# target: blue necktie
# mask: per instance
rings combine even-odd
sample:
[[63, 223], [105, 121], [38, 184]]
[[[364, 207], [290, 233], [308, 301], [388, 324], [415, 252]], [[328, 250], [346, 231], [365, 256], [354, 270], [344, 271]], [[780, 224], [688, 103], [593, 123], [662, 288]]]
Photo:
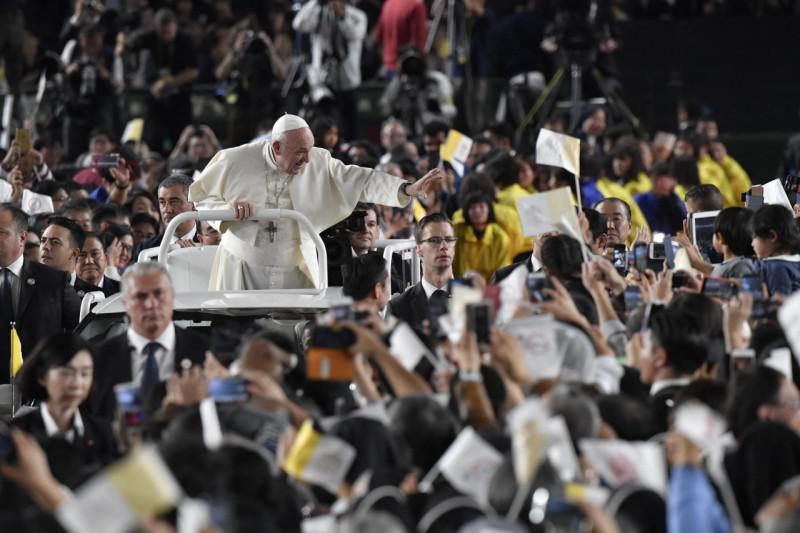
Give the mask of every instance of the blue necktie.
[[142, 398], [147, 397], [157, 384], [160, 380], [158, 363], [156, 357], [157, 350], [161, 349], [162, 345], [156, 342], [149, 342], [144, 348], [143, 352], [146, 357], [143, 370], [141, 384]]

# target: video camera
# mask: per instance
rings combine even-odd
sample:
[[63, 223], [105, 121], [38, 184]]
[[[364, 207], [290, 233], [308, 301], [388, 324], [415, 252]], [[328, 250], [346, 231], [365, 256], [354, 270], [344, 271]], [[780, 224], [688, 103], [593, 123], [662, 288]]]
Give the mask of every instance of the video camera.
[[329, 266], [334, 266], [338, 270], [352, 255], [350, 237], [351, 234], [360, 232], [366, 229], [365, 217], [368, 211], [358, 210], [353, 212], [344, 220], [322, 232], [320, 236], [326, 248]]

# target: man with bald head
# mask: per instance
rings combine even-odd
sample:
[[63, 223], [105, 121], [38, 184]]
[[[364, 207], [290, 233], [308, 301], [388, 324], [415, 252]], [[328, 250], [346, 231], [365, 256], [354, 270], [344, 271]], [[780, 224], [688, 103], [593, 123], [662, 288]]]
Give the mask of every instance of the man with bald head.
[[237, 220], [213, 224], [223, 235], [215, 259], [210, 285], [211, 290], [271, 289], [318, 287], [320, 283], [316, 251], [311, 236], [300, 232], [296, 223], [288, 220], [262, 222], [249, 220], [257, 208], [291, 209], [301, 212], [309, 219], [317, 234], [348, 217], [359, 201], [394, 206], [404, 206], [415, 196], [423, 197], [434, 190], [436, 184], [443, 176], [440, 170], [435, 169], [413, 184], [384, 172], [342, 163], [324, 149], [314, 147], [314, 137], [307, 123], [301, 117], [286, 114], [273, 125], [271, 140], [219, 151], [190, 189], [189, 200], [195, 202], [198, 209], [235, 209]]

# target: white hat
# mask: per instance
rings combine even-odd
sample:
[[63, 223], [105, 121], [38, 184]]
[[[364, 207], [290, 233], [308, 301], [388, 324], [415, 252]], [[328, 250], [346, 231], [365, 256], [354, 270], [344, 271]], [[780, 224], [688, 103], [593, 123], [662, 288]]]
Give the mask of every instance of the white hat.
[[274, 123], [272, 130], [272, 138], [276, 139], [286, 132], [304, 128], [309, 128], [309, 126], [305, 120], [296, 115], [288, 114], [284, 114]]

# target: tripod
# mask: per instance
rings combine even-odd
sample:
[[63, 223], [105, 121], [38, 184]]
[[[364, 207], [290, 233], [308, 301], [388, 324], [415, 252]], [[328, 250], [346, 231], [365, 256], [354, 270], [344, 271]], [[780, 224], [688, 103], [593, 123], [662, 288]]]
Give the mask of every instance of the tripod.
[[542, 93], [533, 105], [516, 131], [516, 140], [520, 141], [529, 125], [537, 118], [535, 125], [537, 130], [542, 127], [557, 103], [561, 88], [566, 78], [566, 72], [569, 71], [570, 95], [570, 121], [568, 131], [573, 132], [579, 125], [582, 103], [582, 87], [584, 70], [588, 70], [589, 75], [594, 79], [612, 113], [631, 125], [636, 132], [640, 129], [640, 120], [633, 113], [615, 89], [602, 75], [594, 64], [593, 54], [585, 54], [566, 51], [562, 63]]

